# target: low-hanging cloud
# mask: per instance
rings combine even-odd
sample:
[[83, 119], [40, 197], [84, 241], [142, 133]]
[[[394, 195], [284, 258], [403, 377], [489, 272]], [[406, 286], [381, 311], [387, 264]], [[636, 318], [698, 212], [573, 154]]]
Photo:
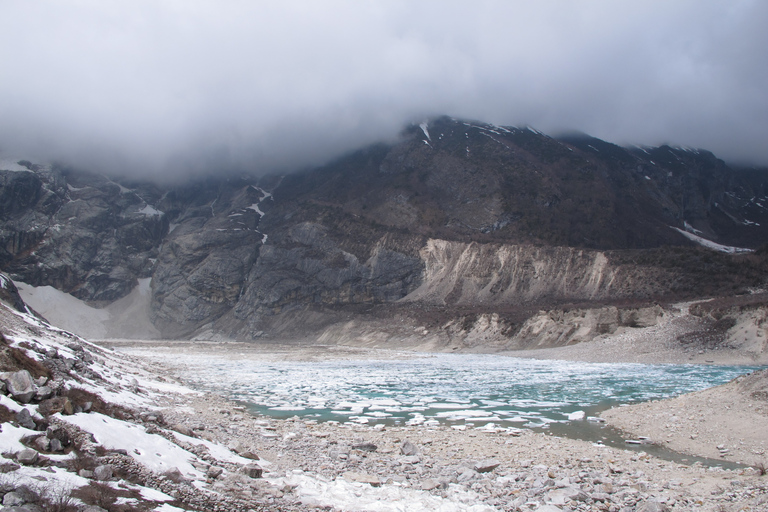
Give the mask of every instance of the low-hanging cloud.
[[303, 1], [283, 2], [156, 0], [111, 1], [83, 0], [75, 2], [4, 0], [0, 12], [0, 151], [7, 155], [55, 159], [109, 171], [168, 177], [183, 173], [227, 169], [254, 172], [283, 171], [317, 163], [367, 143], [395, 137], [405, 123], [441, 113], [510, 125], [529, 124], [543, 130], [577, 129], [617, 143], [657, 144], [663, 142], [710, 149], [725, 159], [768, 165], [768, 30], [768, 1], [734, 0], [728, 2], [577, 0], [447, 2], [443, 1]]

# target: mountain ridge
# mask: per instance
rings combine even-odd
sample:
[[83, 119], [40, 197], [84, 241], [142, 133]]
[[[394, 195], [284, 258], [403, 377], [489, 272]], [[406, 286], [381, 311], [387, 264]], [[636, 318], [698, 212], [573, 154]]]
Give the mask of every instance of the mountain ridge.
[[[310, 334], [359, 310], [389, 304], [446, 308], [448, 318], [456, 308], [555, 307], [569, 302], [662, 301], [739, 293], [764, 286], [768, 275], [764, 252], [727, 255], [696, 247], [704, 242], [722, 250], [756, 249], [768, 240], [768, 173], [736, 171], [707, 151], [662, 146], [655, 148], [624, 148], [580, 133], [553, 138], [531, 128], [504, 127], [441, 117], [406, 127], [399, 141], [368, 146], [320, 167], [281, 176], [215, 176], [175, 186], [114, 179], [59, 166], [45, 167], [22, 161], [27, 171], [0, 171], [0, 267], [18, 280], [33, 286], [50, 285], [95, 305], [105, 305], [126, 296], [141, 279], [151, 278], [151, 319], [164, 337], [221, 336], [247, 340], [287, 332]], [[444, 270], [436, 271], [432, 262], [440, 260]]]

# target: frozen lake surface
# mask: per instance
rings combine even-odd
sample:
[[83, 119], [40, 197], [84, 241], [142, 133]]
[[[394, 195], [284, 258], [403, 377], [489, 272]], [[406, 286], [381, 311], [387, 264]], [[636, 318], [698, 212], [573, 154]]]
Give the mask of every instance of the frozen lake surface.
[[418, 354], [406, 359], [368, 360], [338, 360], [305, 362], [264, 360], [254, 357], [240, 358], [207, 353], [167, 353], [133, 348], [125, 351], [151, 357], [173, 365], [192, 386], [222, 394], [246, 404], [251, 411], [278, 418], [297, 416], [324, 421], [400, 424], [428, 424], [442, 423], [478, 426], [492, 424], [499, 427], [540, 427], [555, 422], [566, 422], [614, 405], [665, 398], [718, 385], [758, 368], [745, 366], [614, 364], [522, 359], [492, 355]]

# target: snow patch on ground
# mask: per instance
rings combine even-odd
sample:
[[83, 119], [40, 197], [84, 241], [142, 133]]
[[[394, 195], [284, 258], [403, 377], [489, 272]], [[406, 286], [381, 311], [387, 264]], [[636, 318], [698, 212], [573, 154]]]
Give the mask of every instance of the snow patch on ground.
[[133, 458], [155, 472], [162, 473], [177, 467], [187, 477], [198, 479], [204, 478], [203, 474], [189, 462], [196, 457], [163, 437], [155, 434], [149, 434], [143, 426], [109, 417], [98, 413], [81, 413], [69, 416], [57, 415], [58, 419], [75, 425], [93, 435], [97, 443], [108, 449], [124, 449]]
[[160, 334], [149, 319], [151, 295], [151, 278], [138, 279], [138, 284], [129, 295], [102, 309], [95, 308], [76, 298], [50, 286], [36, 287], [20, 282], [16, 283], [23, 301], [53, 324], [74, 333], [89, 339], [160, 339]]
[[453, 484], [448, 487], [447, 498], [433, 495], [428, 492], [395, 485], [386, 485], [379, 487], [373, 487], [367, 483], [351, 482], [341, 478], [328, 480], [318, 476], [314, 477], [297, 470], [285, 477], [267, 480], [272, 484], [281, 487], [287, 485], [294, 488], [294, 492], [299, 495], [303, 504], [312, 507], [331, 507], [335, 510], [369, 512], [495, 512], [499, 509], [480, 503], [475, 492], [464, 490]]

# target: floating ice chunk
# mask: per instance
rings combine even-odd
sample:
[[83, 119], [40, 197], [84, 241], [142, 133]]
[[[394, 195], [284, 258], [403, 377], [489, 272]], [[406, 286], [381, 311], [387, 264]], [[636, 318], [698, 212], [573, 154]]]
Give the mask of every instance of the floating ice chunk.
[[584, 420], [585, 416], [585, 412], [581, 410], [580, 410], [568, 414], [567, 416], [570, 421]]

